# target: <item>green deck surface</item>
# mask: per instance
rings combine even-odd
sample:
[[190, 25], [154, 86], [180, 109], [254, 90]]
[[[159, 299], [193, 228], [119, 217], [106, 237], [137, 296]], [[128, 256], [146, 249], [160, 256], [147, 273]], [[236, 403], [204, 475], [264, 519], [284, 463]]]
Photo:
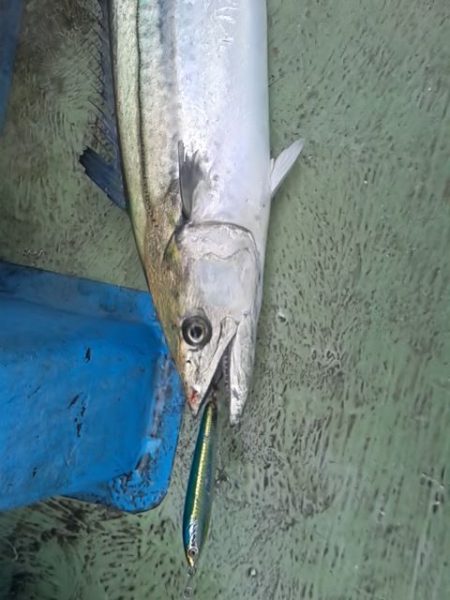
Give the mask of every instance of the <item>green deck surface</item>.
[[[450, 413], [450, 6], [447, 0], [359, 1], [269, 0], [272, 140], [275, 153], [300, 134], [306, 141], [304, 154], [274, 204], [269, 239], [264, 304], [260, 323], [254, 388], [240, 430], [224, 427], [211, 535], [197, 575], [189, 579], [182, 552], [181, 516], [196, 429], [187, 413], [169, 494], [158, 510], [138, 517], [116, 515], [99, 508], [64, 500], [0, 515], [0, 598], [27, 600], [235, 599], [330, 600], [448, 600], [450, 596], [450, 505], [449, 501]], [[91, 142], [96, 91], [95, 28], [92, 23], [93, 0], [29, 0], [27, 4], [8, 121], [0, 152], [0, 256], [7, 260], [136, 287], [145, 286], [128, 219], [88, 181], [77, 161], [84, 144]]]

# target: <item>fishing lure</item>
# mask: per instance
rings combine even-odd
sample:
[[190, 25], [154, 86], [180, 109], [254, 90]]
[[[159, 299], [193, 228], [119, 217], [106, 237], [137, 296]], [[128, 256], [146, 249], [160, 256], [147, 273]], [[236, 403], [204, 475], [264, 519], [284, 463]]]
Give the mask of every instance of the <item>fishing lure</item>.
[[183, 540], [185, 553], [188, 564], [192, 568], [196, 567], [201, 551], [207, 537], [210, 523], [215, 480], [216, 459], [219, 434], [218, 419], [218, 410], [216, 400], [214, 396], [205, 406], [201, 422], [195, 449], [188, 483], [183, 516]]

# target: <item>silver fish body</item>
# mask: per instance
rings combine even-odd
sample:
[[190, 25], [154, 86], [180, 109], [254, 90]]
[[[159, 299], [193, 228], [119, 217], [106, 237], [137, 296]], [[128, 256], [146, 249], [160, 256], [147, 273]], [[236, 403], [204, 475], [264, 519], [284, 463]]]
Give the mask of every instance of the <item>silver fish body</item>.
[[249, 390], [254, 356], [256, 328], [261, 303], [263, 270], [271, 197], [300, 152], [302, 142], [296, 142], [275, 161], [270, 159], [266, 7], [264, 0], [110, 0], [111, 44], [117, 118], [124, 175], [134, 232], [150, 289], [170, 347], [184, 382], [187, 399], [193, 411], [197, 412], [225, 355], [229, 358], [230, 416], [232, 423], [239, 420]]

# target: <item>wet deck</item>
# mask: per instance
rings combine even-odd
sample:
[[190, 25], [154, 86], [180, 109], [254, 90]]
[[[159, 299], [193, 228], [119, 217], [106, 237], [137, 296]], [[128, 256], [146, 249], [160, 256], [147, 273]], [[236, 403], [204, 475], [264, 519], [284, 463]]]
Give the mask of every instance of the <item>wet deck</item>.
[[[0, 597], [27, 599], [175, 598], [357, 600], [444, 600], [450, 596], [449, 555], [450, 363], [450, 164], [449, 107], [450, 21], [446, 1], [358, 2], [270, 0], [270, 47], [273, 148], [275, 152], [300, 134], [307, 142], [300, 162], [279, 195], [273, 209], [254, 388], [240, 431], [225, 429], [220, 454], [221, 467], [210, 538], [198, 576], [189, 581], [182, 556], [181, 513], [194, 436], [191, 420], [186, 418], [169, 495], [159, 508], [142, 517], [122, 517], [76, 503], [55, 501], [0, 516]], [[144, 282], [127, 217], [104, 198], [84, 175], [76, 159], [89, 139], [96, 89], [90, 0], [64, 1], [28, 2], [8, 120], [0, 156], [0, 255], [8, 260], [144, 289]]]

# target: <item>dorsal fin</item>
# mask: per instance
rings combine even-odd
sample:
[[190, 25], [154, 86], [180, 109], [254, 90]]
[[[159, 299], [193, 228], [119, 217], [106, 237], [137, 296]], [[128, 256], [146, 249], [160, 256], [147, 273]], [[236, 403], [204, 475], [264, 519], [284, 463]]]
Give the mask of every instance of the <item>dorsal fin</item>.
[[108, 162], [100, 155], [88, 146], [80, 157], [80, 162], [89, 178], [106, 194], [111, 201], [124, 210], [127, 208], [126, 199], [121, 172], [114, 161]]
[[[123, 209], [126, 209], [126, 198], [122, 175], [120, 151], [117, 129], [113, 83], [113, 75], [111, 59], [111, 48], [108, 0], [99, 0], [101, 15], [99, 22], [99, 59], [101, 75], [101, 85], [102, 107], [97, 107], [97, 129], [95, 135], [99, 144], [102, 148], [100, 153], [88, 147], [80, 157], [80, 161], [90, 179], [101, 189], [106, 193], [110, 200]], [[112, 157], [107, 160], [103, 155]]]

